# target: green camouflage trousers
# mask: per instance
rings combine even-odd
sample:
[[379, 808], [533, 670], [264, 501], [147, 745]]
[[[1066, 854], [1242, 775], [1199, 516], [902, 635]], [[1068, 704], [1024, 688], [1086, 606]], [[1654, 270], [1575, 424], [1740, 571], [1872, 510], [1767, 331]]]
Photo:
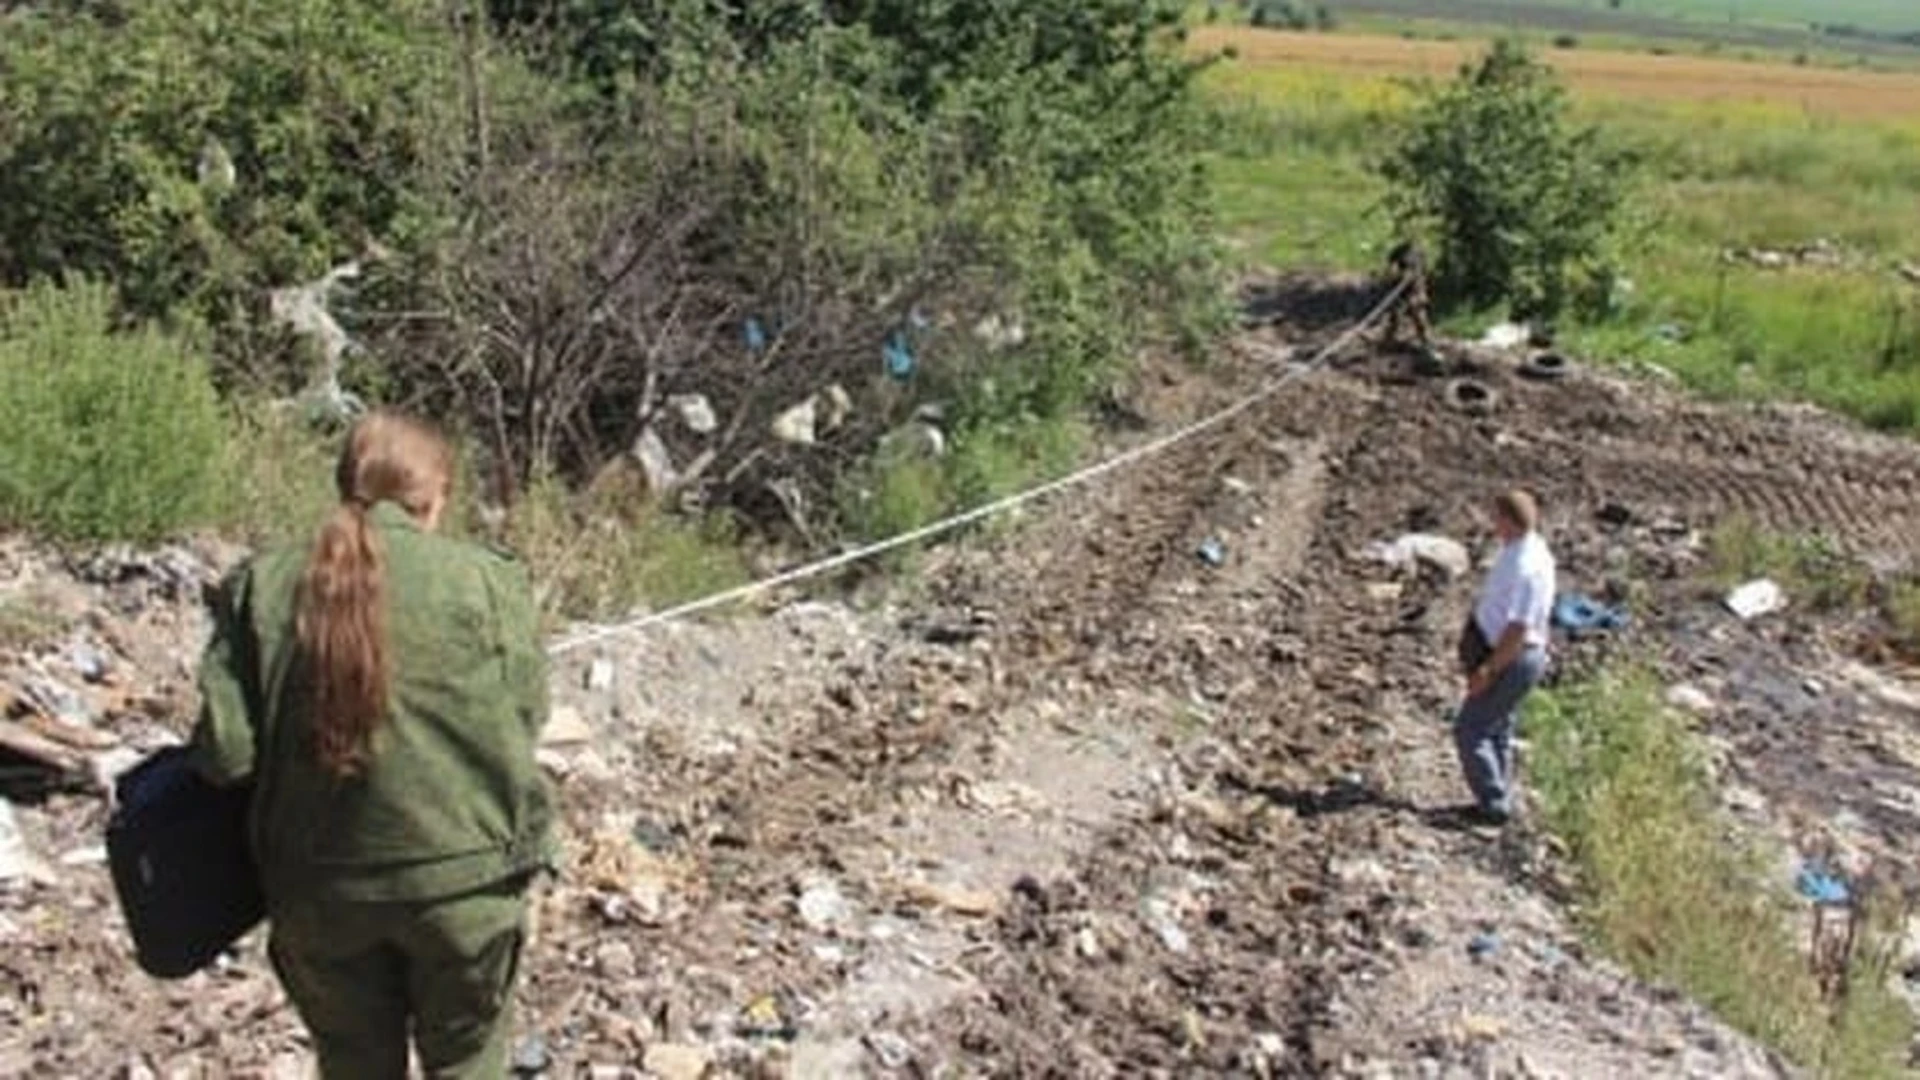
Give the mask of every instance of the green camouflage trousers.
[[269, 951], [275, 970], [312, 1036], [323, 1080], [406, 1080], [410, 1037], [426, 1076], [438, 1080], [500, 1080], [506, 1076], [511, 1029], [511, 999], [524, 938], [526, 880], [517, 880], [454, 898], [419, 902], [289, 902], [273, 907]]

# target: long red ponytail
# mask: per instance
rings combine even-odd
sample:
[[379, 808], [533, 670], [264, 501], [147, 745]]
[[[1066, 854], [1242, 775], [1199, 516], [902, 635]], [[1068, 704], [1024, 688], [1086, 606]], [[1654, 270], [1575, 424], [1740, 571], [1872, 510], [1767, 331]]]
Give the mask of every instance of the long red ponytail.
[[373, 504], [391, 500], [418, 519], [430, 519], [443, 505], [451, 484], [454, 460], [449, 444], [427, 425], [396, 413], [377, 411], [361, 419], [352, 430], [338, 464], [336, 479], [341, 501], [318, 531], [296, 599], [296, 644], [302, 668], [311, 686], [316, 755], [325, 768], [342, 778], [362, 772], [370, 755], [373, 734], [387, 716], [391, 671], [387, 632], [384, 551], [368, 516]]

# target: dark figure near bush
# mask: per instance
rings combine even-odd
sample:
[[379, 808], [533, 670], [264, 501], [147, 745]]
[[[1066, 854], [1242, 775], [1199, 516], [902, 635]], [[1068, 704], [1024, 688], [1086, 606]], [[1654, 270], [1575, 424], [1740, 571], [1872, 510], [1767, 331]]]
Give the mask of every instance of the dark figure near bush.
[[1411, 321], [1417, 341], [1423, 347], [1428, 346], [1430, 337], [1429, 304], [1425, 254], [1416, 241], [1403, 240], [1390, 251], [1388, 259], [1388, 287], [1403, 286], [1402, 291], [1390, 309], [1384, 339], [1390, 343], [1399, 341], [1402, 317]]

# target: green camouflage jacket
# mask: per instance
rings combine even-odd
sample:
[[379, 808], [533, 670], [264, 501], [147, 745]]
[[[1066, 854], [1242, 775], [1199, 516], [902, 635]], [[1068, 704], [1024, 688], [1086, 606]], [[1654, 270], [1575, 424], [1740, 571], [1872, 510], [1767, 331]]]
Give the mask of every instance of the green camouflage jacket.
[[369, 901], [429, 899], [454, 895], [525, 872], [554, 866], [550, 793], [533, 756], [548, 710], [547, 665], [528, 577], [521, 565], [503, 554], [424, 531], [398, 506], [382, 502], [370, 512], [384, 550], [391, 685], [389, 717], [375, 730], [371, 760], [361, 775], [340, 780], [321, 768], [314, 754], [308, 699], [293, 668], [293, 602], [308, 553], [304, 545], [264, 552], [226, 578], [213, 604], [215, 628], [198, 673], [203, 706], [193, 736], [198, 769], [215, 783], [253, 783], [250, 835], [267, 897], [298, 895]]

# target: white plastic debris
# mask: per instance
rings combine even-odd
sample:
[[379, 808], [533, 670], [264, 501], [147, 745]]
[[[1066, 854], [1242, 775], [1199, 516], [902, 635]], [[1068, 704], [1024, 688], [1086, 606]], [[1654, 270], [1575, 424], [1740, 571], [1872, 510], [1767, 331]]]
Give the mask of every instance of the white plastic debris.
[[843, 386], [836, 383], [828, 386], [824, 392], [825, 404], [825, 416], [821, 418], [823, 430], [832, 431], [841, 426], [850, 417], [853, 407], [852, 398]]
[[340, 383], [342, 356], [356, 345], [328, 308], [331, 298], [344, 282], [359, 278], [362, 266], [355, 260], [334, 267], [317, 281], [272, 290], [269, 295], [269, 310], [273, 317], [297, 333], [312, 336], [320, 342], [324, 365], [298, 397], [341, 419], [358, 413], [366, 407], [356, 396], [346, 392]]
[[709, 400], [701, 393], [672, 396], [667, 403], [675, 410], [683, 424], [695, 435], [708, 435], [718, 428], [718, 420]]
[[810, 397], [781, 413], [774, 419], [771, 430], [773, 435], [782, 441], [800, 445], [813, 445], [816, 441], [816, 397]]
[[671, 490], [679, 478], [668, 448], [653, 427], [649, 424], [636, 440], [631, 450], [631, 454], [641, 467], [649, 494], [657, 497]]
[[1511, 322], [1502, 322], [1488, 328], [1479, 343], [1490, 348], [1509, 349], [1523, 345], [1530, 339], [1530, 332], [1526, 326]]
[[25, 837], [21, 830], [11, 802], [0, 798], [0, 881], [28, 880], [50, 884], [53, 879], [51, 871], [29, 848]]
[[1452, 578], [1464, 576], [1471, 568], [1471, 556], [1465, 546], [1459, 542], [1443, 536], [1421, 533], [1405, 534], [1390, 542], [1378, 542], [1369, 545], [1363, 552], [1364, 557], [1396, 567], [1404, 567], [1422, 563], [1433, 566]]
[[1706, 715], [1715, 711], [1715, 704], [1712, 698], [1702, 690], [1689, 684], [1676, 684], [1668, 689], [1665, 696], [1666, 703], [1670, 706], [1695, 715]]
[[1772, 580], [1763, 578], [1745, 583], [1732, 590], [1725, 599], [1725, 606], [1734, 614], [1745, 621], [1778, 611], [1786, 606], [1786, 597], [1780, 586]]
[[975, 324], [973, 331], [975, 338], [993, 350], [1002, 350], [1019, 346], [1026, 341], [1026, 332], [1023, 322], [1017, 317], [1006, 316], [993, 312]]

